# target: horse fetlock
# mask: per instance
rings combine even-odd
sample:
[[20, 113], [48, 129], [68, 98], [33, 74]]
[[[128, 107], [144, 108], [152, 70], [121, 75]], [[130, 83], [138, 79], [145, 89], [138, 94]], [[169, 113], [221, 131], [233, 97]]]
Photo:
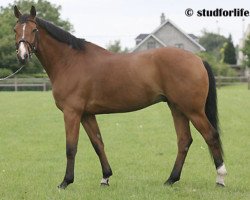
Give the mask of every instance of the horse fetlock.
[[227, 171], [225, 167], [224, 163], [219, 167], [218, 166], [217, 171], [216, 184], [218, 185], [225, 186], [225, 184], [224, 180], [226, 175], [227, 175]]
[[106, 172], [103, 173], [103, 178], [102, 178], [100, 183], [102, 187], [103, 186], [109, 186], [109, 177], [112, 176], [112, 171], [110, 167]]
[[64, 178], [64, 179], [60, 185], [58, 185], [58, 188], [61, 189], [66, 189], [68, 185], [74, 182], [74, 179]]
[[100, 183], [102, 187], [103, 186], [109, 186], [109, 178], [102, 178]]
[[103, 178], [108, 178], [113, 175], [111, 168], [109, 168], [106, 170], [103, 169]]
[[166, 185], [172, 185], [176, 182], [180, 180], [180, 177], [169, 177], [168, 180], [163, 184]]

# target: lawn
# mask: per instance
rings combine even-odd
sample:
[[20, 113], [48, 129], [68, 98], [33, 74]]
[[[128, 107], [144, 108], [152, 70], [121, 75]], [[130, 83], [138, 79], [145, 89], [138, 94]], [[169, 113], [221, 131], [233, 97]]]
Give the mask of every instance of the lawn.
[[170, 111], [164, 102], [136, 112], [123, 114], [101, 115], [97, 117], [103, 137], [108, 158], [114, 174], [110, 180], [110, 187], [103, 188], [99, 186], [101, 175], [101, 169], [99, 161], [83, 129], [81, 129], [75, 172], [75, 183], [71, 185], [65, 190], [58, 190], [56, 186], [61, 182], [65, 171], [65, 135], [62, 114], [55, 106], [51, 92], [0, 92], [0, 199], [18, 200], [23, 199], [91, 199], [96, 200], [100, 199], [123, 200], [136, 199], [140, 200], [181, 199], [223, 199], [228, 200], [250, 199], [250, 92], [245, 85], [224, 87], [218, 90], [219, 113], [225, 157], [225, 162], [228, 172], [225, 188], [219, 188], [215, 186], [216, 172], [205, 143], [200, 134], [192, 128], [192, 134], [194, 141], [191, 147], [183, 169], [181, 180], [172, 187], [166, 187], [162, 185], [168, 177], [173, 166], [177, 150], [176, 143], [176, 136]]

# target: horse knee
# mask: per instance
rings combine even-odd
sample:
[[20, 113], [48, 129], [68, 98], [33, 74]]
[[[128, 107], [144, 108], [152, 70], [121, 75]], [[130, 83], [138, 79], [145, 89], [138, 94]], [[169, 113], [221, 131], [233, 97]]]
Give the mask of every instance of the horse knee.
[[193, 141], [192, 137], [191, 137], [187, 140], [187, 144], [186, 147], [190, 147]]
[[66, 149], [66, 155], [68, 159], [74, 159], [77, 152], [77, 147], [73, 147], [67, 146]]
[[189, 149], [189, 148], [191, 145], [193, 141], [193, 140], [194, 139], [190, 138], [185, 148], [186, 153]]
[[178, 142], [179, 151], [182, 153], [186, 153], [185, 154], [188, 152], [189, 148], [191, 145], [193, 141], [192, 137], [191, 137], [187, 139], [180, 139]]
[[94, 141], [96, 142], [92, 142], [92, 145], [97, 155], [100, 156], [102, 152], [103, 150], [104, 152], [104, 144], [101, 142]]

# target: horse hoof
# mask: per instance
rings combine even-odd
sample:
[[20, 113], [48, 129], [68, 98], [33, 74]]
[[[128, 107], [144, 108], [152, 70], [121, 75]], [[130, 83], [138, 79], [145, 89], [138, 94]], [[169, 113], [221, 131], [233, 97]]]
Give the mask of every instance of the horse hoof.
[[100, 185], [101, 183], [101, 186], [109, 186], [109, 178], [102, 178]]
[[218, 183], [217, 181], [216, 186], [219, 187], [225, 187], [225, 184], [221, 183]]
[[103, 187], [108, 187], [109, 185], [109, 183], [101, 183], [100, 186]]
[[164, 184], [164, 186], [172, 186], [174, 183], [172, 180], [168, 179]]
[[65, 182], [62, 182], [61, 184], [56, 187], [59, 189], [64, 189], [64, 191], [67, 187], [69, 185]]

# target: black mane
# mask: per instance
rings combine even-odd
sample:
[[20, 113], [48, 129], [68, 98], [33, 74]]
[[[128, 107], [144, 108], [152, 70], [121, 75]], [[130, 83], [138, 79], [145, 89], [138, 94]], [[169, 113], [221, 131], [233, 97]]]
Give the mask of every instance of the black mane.
[[61, 42], [65, 43], [69, 45], [73, 48], [77, 50], [82, 50], [84, 49], [84, 45], [85, 41], [84, 39], [78, 38], [74, 36], [70, 33], [66, 31], [65, 31], [59, 27], [58, 27], [50, 22], [47, 21], [36, 17], [36, 21], [38, 25], [45, 29], [53, 38]]

